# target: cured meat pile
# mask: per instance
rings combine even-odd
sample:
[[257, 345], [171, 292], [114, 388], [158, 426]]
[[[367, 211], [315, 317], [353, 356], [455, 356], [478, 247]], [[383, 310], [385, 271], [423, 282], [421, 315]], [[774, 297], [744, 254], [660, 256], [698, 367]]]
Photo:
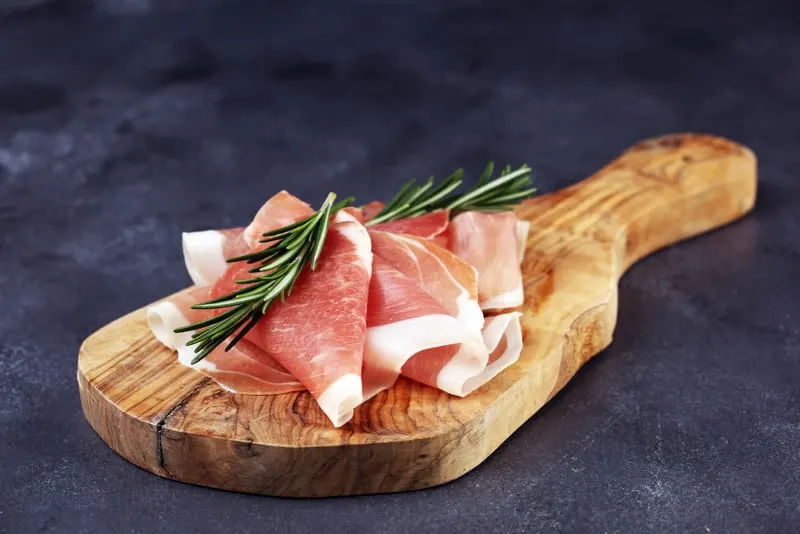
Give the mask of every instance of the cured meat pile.
[[267, 201], [246, 228], [184, 233], [183, 250], [186, 266], [196, 288], [147, 309], [148, 322], [156, 338], [177, 352], [179, 361], [211, 377], [226, 390], [242, 394], [268, 395], [307, 389], [336, 428], [350, 420], [356, 407], [391, 385], [401, 375], [458, 396], [466, 396], [518, 360], [523, 345], [519, 312], [501, 312], [523, 304], [523, 292], [520, 265], [529, 226], [511, 213], [464, 212], [451, 219], [447, 210], [370, 226], [363, 225], [381, 209], [382, 203], [370, 203], [362, 209], [346, 208], [333, 216], [317, 270], [304, 269], [284, 302], [276, 301], [248, 334], [226, 353], [225, 342], [193, 367], [194, 347], [186, 345], [191, 333], [176, 334], [173, 330], [208, 318], [214, 311], [191, 309], [192, 305], [228, 294], [239, 287], [234, 281], [251, 277], [246, 262], [226, 263], [226, 259], [269, 246], [259, 243], [262, 234], [306, 218], [315, 212], [309, 205], [283, 190]]

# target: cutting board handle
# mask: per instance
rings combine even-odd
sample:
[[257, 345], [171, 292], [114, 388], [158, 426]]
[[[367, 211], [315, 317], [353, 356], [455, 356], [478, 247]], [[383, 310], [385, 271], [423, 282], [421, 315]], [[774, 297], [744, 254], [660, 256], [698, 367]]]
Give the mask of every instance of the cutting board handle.
[[619, 157], [587, 179], [560, 191], [532, 199], [520, 206], [518, 214], [533, 222], [532, 237], [538, 229], [547, 228], [562, 232], [573, 240], [576, 236], [609, 244], [616, 249], [620, 275], [629, 266], [642, 257], [665, 246], [721, 226], [738, 218], [754, 206], [756, 195], [756, 157], [748, 148], [721, 137], [686, 133], [668, 135], [643, 141], [623, 152]]

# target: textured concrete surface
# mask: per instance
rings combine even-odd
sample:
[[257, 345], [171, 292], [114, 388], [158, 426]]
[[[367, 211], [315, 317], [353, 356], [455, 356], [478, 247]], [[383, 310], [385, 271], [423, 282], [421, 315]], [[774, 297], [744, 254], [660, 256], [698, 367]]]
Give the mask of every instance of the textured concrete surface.
[[[0, 297], [0, 532], [318, 532], [413, 531], [788, 532], [800, 530], [800, 193], [800, 18], [793, 2], [617, 2], [612, 10], [598, 3], [457, 1], [276, 3], [202, 0], [57, 2], [0, 16]], [[188, 284], [179, 247], [179, 231], [244, 223], [264, 198], [283, 186], [316, 203], [330, 190], [383, 199], [405, 179], [465, 167], [475, 173], [486, 160], [534, 165], [544, 192], [585, 177], [641, 137], [682, 130], [720, 133], [752, 147], [760, 158], [760, 193], [755, 213], [732, 226], [661, 252], [633, 268], [622, 281], [617, 341], [478, 469], [450, 485], [416, 493], [310, 501], [275, 499], [221, 492], [160, 479], [130, 465], [106, 447], [83, 420], [74, 378], [79, 342], [106, 322]]]

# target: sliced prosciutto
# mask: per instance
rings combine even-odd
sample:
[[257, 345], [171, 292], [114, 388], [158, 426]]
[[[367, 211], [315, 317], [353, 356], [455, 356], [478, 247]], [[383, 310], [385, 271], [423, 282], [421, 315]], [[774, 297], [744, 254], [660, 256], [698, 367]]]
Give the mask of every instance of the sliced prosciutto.
[[169, 348], [177, 350], [180, 362], [199, 371], [215, 380], [222, 388], [235, 393], [263, 395], [270, 395], [306, 389], [292, 374], [266, 353], [248, 341], [242, 340], [226, 352], [224, 348], [229, 340], [219, 346], [206, 357], [195, 365], [190, 364], [195, 355], [193, 347], [185, 345], [192, 333], [175, 334], [173, 330], [207, 318], [212, 313], [207, 310], [192, 310], [193, 305], [210, 299], [210, 288], [197, 287], [150, 307], [147, 311], [147, 321], [156, 338]]
[[456, 318], [414, 280], [393, 267], [379, 256], [374, 255], [367, 318], [367, 329], [363, 373], [364, 401], [393, 385], [405, 364], [415, 355], [426, 349], [463, 342], [473, 334]]
[[204, 310], [194, 310], [190, 306], [209, 299], [210, 292], [209, 288], [195, 287], [148, 307], [147, 312], [147, 319], [148, 325], [156, 338], [164, 345], [174, 350], [186, 343], [191, 336], [191, 332], [176, 334], [173, 330], [204, 319], [208, 316], [208, 312]]
[[470, 329], [479, 331], [483, 324], [483, 314], [477, 302], [477, 272], [472, 266], [449, 251], [423, 238], [370, 229], [370, 236], [372, 240], [373, 253], [416, 282], [445, 308], [447, 312], [456, 317]]
[[343, 212], [344, 211], [354, 217], [359, 223], [364, 224], [365, 222], [364, 214], [363, 210], [352, 206], [350, 206], [343, 208]]
[[[461, 395], [466, 381], [481, 372], [487, 365], [489, 352], [482, 339], [481, 334], [484, 318], [477, 301], [477, 275], [474, 268], [450, 252], [427, 240], [411, 236], [372, 230], [370, 234], [375, 256], [388, 263], [436, 300], [449, 315], [457, 320], [466, 333], [466, 337], [455, 343], [443, 344], [420, 351], [411, 357], [403, 366], [402, 373], [410, 378], [433, 386], [452, 394]], [[403, 336], [413, 337], [416, 332], [410, 331]]]
[[[442, 347], [418, 354], [403, 367], [402, 375], [460, 397], [465, 396], [489, 381], [503, 370], [517, 361], [522, 349], [522, 338], [519, 311], [487, 318], [483, 328], [480, 343], [473, 339], [465, 344]], [[486, 362], [478, 371], [473, 364], [462, 365], [463, 358], [459, 357], [459, 353], [476, 353], [485, 350], [489, 354]]]
[[487, 318], [482, 333], [483, 341], [490, 353], [487, 365], [481, 372], [468, 379], [462, 386], [461, 396], [467, 395], [488, 382], [502, 371], [517, 362], [523, 347], [522, 331], [520, 322], [521, 312], [511, 312]]
[[184, 261], [189, 275], [196, 286], [210, 286], [225, 273], [228, 265], [226, 259], [249, 252], [249, 248], [244, 239], [243, 232], [244, 228], [231, 228], [233, 229], [212, 230], [193, 232], [183, 232], [182, 237], [182, 242]]
[[[450, 252], [430, 241], [410, 236], [370, 230], [375, 258], [387, 262], [431, 296], [466, 330], [466, 337], [457, 343], [443, 344], [420, 351], [406, 361], [401, 371], [403, 375], [454, 395], [463, 396], [480, 386], [517, 360], [522, 346], [519, 313], [512, 313], [490, 318], [484, 324], [484, 317], [477, 301], [477, 274], [474, 268]], [[412, 339], [415, 335], [414, 330], [400, 335], [405, 339]]]
[[373, 201], [363, 206], [363, 216], [365, 221], [369, 221], [375, 217], [385, 207], [385, 203], [380, 201]]
[[228, 267], [226, 260], [263, 247], [259, 242], [262, 233], [269, 232], [293, 223], [314, 213], [313, 209], [307, 204], [285, 191], [281, 191], [264, 203], [250, 224], [245, 228], [237, 228], [183, 233], [182, 240], [184, 259], [187, 270], [194, 284], [201, 286], [212, 286], [226, 271]]
[[[372, 267], [372, 256], [369, 236], [365, 228], [352, 215], [340, 210], [331, 222], [322, 254], [315, 271], [305, 268], [296, 281], [291, 294], [284, 302], [276, 301], [267, 310], [265, 314], [244, 337], [277, 361], [305, 386], [315, 398], [322, 410], [337, 428], [351, 419], [354, 408], [362, 403], [362, 383], [361, 376], [366, 334], [367, 299]], [[247, 273], [250, 266], [238, 262], [232, 265], [212, 289], [211, 298], [216, 298], [240, 288], [234, 281], [252, 276]]]
[[259, 243], [263, 233], [272, 231], [296, 222], [301, 219], [311, 215], [315, 212], [310, 205], [284, 190], [282, 190], [263, 204], [251, 222], [245, 229], [243, 233], [244, 240], [251, 249], [257, 249], [263, 246]]
[[448, 228], [449, 246], [454, 253], [475, 267], [479, 273], [478, 290], [480, 305], [484, 310], [509, 308], [521, 305], [524, 299], [520, 264], [522, 247], [520, 243], [527, 234], [526, 226], [521, 225], [512, 212], [494, 213], [476, 212], [472, 211], [460, 214], [453, 218]]
[[432, 239], [441, 234], [447, 229], [449, 221], [449, 210], [438, 210], [427, 214], [378, 224], [370, 226], [370, 230], [375, 230], [412, 235], [428, 239]]

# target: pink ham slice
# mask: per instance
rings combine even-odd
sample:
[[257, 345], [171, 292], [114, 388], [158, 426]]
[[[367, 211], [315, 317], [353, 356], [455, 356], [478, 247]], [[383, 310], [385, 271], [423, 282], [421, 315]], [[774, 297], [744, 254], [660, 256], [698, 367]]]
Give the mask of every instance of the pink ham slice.
[[520, 223], [512, 212], [495, 213], [475, 212], [465, 212], [453, 218], [448, 228], [449, 244], [451, 251], [477, 268], [479, 274], [478, 291], [481, 308], [486, 310], [509, 308], [521, 305], [524, 299], [521, 269], [521, 254], [527, 234], [526, 225]]
[[363, 206], [363, 216], [365, 221], [369, 221], [372, 219], [385, 207], [385, 203], [380, 201], [373, 201]]
[[[452, 394], [460, 395], [467, 380], [481, 372], [487, 365], [489, 354], [481, 339], [481, 330], [484, 318], [477, 301], [477, 276], [474, 268], [448, 251], [427, 240], [411, 236], [372, 230], [370, 234], [375, 256], [385, 261], [416, 284], [438, 302], [447, 313], [458, 321], [466, 335], [457, 342], [443, 343], [416, 353], [403, 366], [402, 373], [410, 378], [433, 386]], [[405, 337], [412, 337], [415, 332], [406, 332]]]
[[363, 372], [364, 400], [369, 399], [379, 392], [392, 386], [406, 363], [413, 356], [423, 350], [464, 341], [470, 337], [471, 333], [415, 281], [402, 273], [378, 256], [374, 254], [367, 319], [367, 330]]
[[212, 230], [193, 232], [183, 232], [182, 237], [182, 242], [184, 261], [189, 275], [196, 286], [210, 286], [223, 275], [228, 266], [226, 259], [240, 255], [248, 252], [249, 248], [243, 237], [243, 228], [231, 228], [233, 229]]
[[150, 306], [147, 310], [147, 317], [148, 325], [156, 338], [163, 344], [171, 349], [176, 350], [188, 341], [192, 333], [176, 334], [174, 329], [205, 319], [208, 315], [208, 311], [191, 309], [192, 305], [209, 299], [210, 289], [201, 287], [195, 287], [190, 290]]
[[305, 388], [287, 370], [266, 353], [248, 341], [243, 340], [226, 352], [224, 344], [218, 347], [202, 361], [192, 367], [191, 362], [195, 354], [193, 347], [185, 345], [192, 333], [175, 334], [174, 329], [205, 319], [211, 313], [207, 310], [193, 310], [190, 306], [210, 299], [210, 288], [196, 287], [189, 291], [150, 307], [147, 311], [148, 323], [156, 338], [169, 348], [178, 351], [179, 361], [186, 366], [191, 367], [212, 378], [224, 389], [235, 393], [263, 395], [269, 395], [301, 390]]
[[434, 298], [453, 316], [459, 319], [468, 329], [480, 331], [483, 323], [483, 314], [477, 302], [477, 273], [473, 267], [447, 250], [428, 240], [419, 237], [369, 229], [374, 254], [414, 281]]
[[370, 226], [370, 230], [375, 230], [412, 235], [428, 239], [432, 239], [441, 234], [447, 229], [449, 221], [449, 210], [438, 210], [427, 214], [409, 218], [384, 223], [380, 223]]
[[307, 204], [285, 191], [281, 191], [269, 199], [259, 210], [251, 223], [245, 228], [237, 228], [183, 233], [182, 240], [184, 259], [187, 270], [192, 280], [196, 285], [205, 286], [213, 285], [226, 271], [228, 267], [227, 259], [241, 255], [264, 246], [259, 243], [262, 233], [271, 231], [295, 222], [314, 213], [313, 209]]
[[462, 385], [461, 396], [469, 394], [488, 382], [504, 370], [518, 361], [523, 347], [522, 331], [520, 322], [521, 312], [511, 312], [487, 318], [482, 333], [483, 341], [490, 353], [486, 367], [479, 373], [471, 377]]
[[[448, 231], [449, 223], [449, 210], [440, 210], [435, 212], [421, 216], [369, 226], [370, 229], [406, 234], [433, 240], [437, 244], [454, 252], [451, 242], [452, 229]], [[530, 225], [529, 221], [517, 220], [515, 226], [515, 237], [518, 253], [518, 259], [521, 263], [523, 258]], [[363, 206], [363, 216], [365, 221], [370, 221], [383, 207], [383, 203], [375, 201]], [[459, 223], [464, 223], [470, 216], [459, 218]], [[505, 218], [508, 214], [502, 214]], [[464, 233], [463, 229], [458, 233]]]
[[[290, 297], [283, 302], [276, 301], [245, 338], [280, 363], [309, 390], [335, 427], [339, 427], [351, 419], [354, 408], [362, 403], [362, 385], [361, 374], [366, 334], [367, 299], [372, 266], [372, 256], [369, 236], [365, 228], [350, 214], [340, 210], [330, 224], [323, 253], [315, 270], [305, 269], [296, 281]], [[232, 265], [215, 285], [211, 294], [214, 299], [241, 287], [234, 280], [250, 277], [247, 264], [236, 263]]]
[[[292, 297], [285, 304], [275, 303], [261, 322], [229, 352], [218, 349], [198, 364], [201, 370], [212, 376], [225, 388], [235, 392], [265, 394], [266, 390], [248, 386], [244, 377], [253, 361], [262, 362], [282, 375], [280, 381], [275, 377], [270, 392], [277, 392], [278, 384], [286, 391], [308, 388], [336, 427], [344, 424], [352, 415], [352, 408], [360, 404], [361, 394], [360, 372], [362, 363], [367, 295], [371, 266], [370, 242], [366, 231], [350, 209], [338, 213], [331, 226], [323, 255], [317, 270], [304, 272], [293, 289]], [[297, 221], [312, 214], [310, 206], [283, 191], [267, 201], [247, 228], [230, 231], [200, 233], [200, 239], [184, 238], [187, 266], [191, 273], [203, 272], [203, 277], [196, 283], [216, 282], [211, 298], [239, 288], [233, 281], [251, 276], [246, 265], [225, 263], [226, 258], [248, 252], [247, 242], [257, 245], [261, 234]], [[187, 364], [194, 355], [192, 347], [178, 351]], [[313, 321], [300, 316], [303, 312], [314, 315], [319, 325], [327, 320], [328, 330], [324, 330]], [[233, 384], [228, 379], [232, 368], [243, 372]], [[283, 367], [275, 358], [290, 362], [297, 375]], [[297, 340], [309, 339], [309, 332], [313, 332], [305, 347], [297, 346]], [[215, 251], [214, 255], [202, 254], [203, 248]], [[315, 365], [299, 364], [304, 358]], [[343, 304], [336, 310], [337, 298]], [[295, 328], [304, 332], [289, 333]]]
[[248, 226], [244, 230], [243, 237], [248, 246], [252, 249], [257, 249], [263, 246], [259, 242], [263, 233], [272, 231], [293, 223], [312, 214], [314, 210], [306, 203], [286, 191], [282, 190], [264, 203]]
[[354, 217], [359, 223], [363, 224], [365, 223], [364, 214], [362, 209], [350, 206], [342, 209], [344, 211]]
[[[402, 368], [402, 375], [458, 396], [465, 396], [489, 381], [502, 371], [517, 361], [521, 353], [523, 344], [519, 312], [512, 312], [487, 318], [482, 331], [482, 347], [474, 345], [474, 340], [467, 345], [452, 345], [430, 350], [416, 355]], [[453, 361], [459, 361], [458, 352], [478, 352], [482, 350], [488, 351], [489, 355], [485, 366], [476, 373], [472, 365], [455, 371], [452, 369]], [[451, 366], [448, 377], [448, 365]], [[447, 378], [453, 378], [450, 384]]]
[[[463, 396], [480, 386], [517, 360], [522, 346], [519, 313], [513, 313], [491, 318], [485, 322], [477, 300], [477, 274], [474, 268], [453, 254], [430, 241], [410, 236], [370, 230], [375, 257], [385, 261], [408, 278], [415, 282], [431, 296], [452, 316], [457, 319], [467, 333], [467, 337], [456, 343], [444, 344], [421, 351], [407, 360], [401, 371], [403, 375], [455, 395]], [[407, 332], [406, 337], [412, 337], [414, 332]]]

